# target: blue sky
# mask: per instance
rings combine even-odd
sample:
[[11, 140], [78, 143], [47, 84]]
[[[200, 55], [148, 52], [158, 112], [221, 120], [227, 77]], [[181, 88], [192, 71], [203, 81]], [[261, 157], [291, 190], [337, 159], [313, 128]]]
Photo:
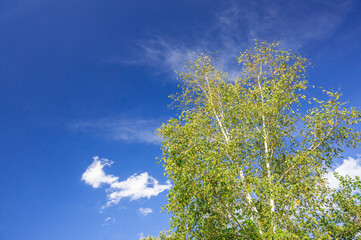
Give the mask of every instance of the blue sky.
[[[322, 1], [208, 1], [199, 0], [174, 1], [56, 0], [1, 0], [0, 6], [0, 144], [2, 151], [0, 162], [0, 240], [38, 240], [58, 239], [117, 240], [139, 239], [141, 235], [155, 234], [169, 227], [169, 215], [160, 212], [160, 207], [166, 203], [166, 194], [170, 184], [164, 176], [162, 166], [154, 159], [161, 154], [159, 143], [152, 132], [175, 113], [167, 109], [169, 95], [176, 92], [178, 82], [173, 70], [180, 70], [191, 52], [205, 52], [212, 55], [217, 51], [216, 60], [225, 70], [235, 71], [235, 57], [252, 43], [253, 39], [281, 40], [281, 48], [291, 48], [312, 61], [308, 74], [310, 83], [327, 88], [341, 89], [350, 105], [361, 107], [361, 2], [356, 0]], [[360, 148], [345, 152], [346, 161], [337, 161], [336, 169], [356, 175], [361, 172]]]

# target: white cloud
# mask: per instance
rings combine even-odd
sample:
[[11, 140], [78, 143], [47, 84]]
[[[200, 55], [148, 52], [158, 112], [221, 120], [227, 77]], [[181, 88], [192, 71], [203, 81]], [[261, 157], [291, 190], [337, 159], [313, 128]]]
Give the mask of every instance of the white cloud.
[[167, 180], [165, 185], [161, 184], [155, 179], [146, 172], [139, 174], [134, 174], [127, 179], [123, 181], [119, 181], [117, 176], [110, 175], [105, 173], [103, 169], [106, 166], [110, 166], [114, 162], [104, 158], [100, 159], [96, 155], [93, 159], [93, 163], [89, 166], [83, 174], [81, 179], [86, 183], [92, 187], [97, 188], [103, 184], [108, 184], [107, 193], [107, 204], [102, 208], [117, 204], [118, 204], [121, 199], [126, 198], [130, 198], [131, 201], [136, 200], [142, 198], [150, 198], [156, 196], [162, 192], [171, 188], [171, 184]]
[[100, 119], [102, 120], [90, 121], [81, 121], [77, 123], [70, 125], [71, 129], [103, 136], [112, 140], [116, 140], [128, 142], [137, 142], [154, 143], [159, 143], [160, 141], [159, 137], [155, 133], [156, 129], [161, 125], [160, 121], [153, 120], [135, 119]]
[[150, 208], [139, 208], [139, 213], [144, 216], [145, 216], [153, 212], [154, 211]]
[[116, 204], [123, 198], [129, 197], [132, 200], [143, 198], [149, 198], [153, 196], [157, 196], [160, 193], [166, 190], [170, 190], [171, 185], [168, 179], [165, 185], [160, 184], [155, 178], [149, 176], [147, 172], [144, 172], [139, 175], [135, 174], [131, 176], [126, 180], [121, 182], [117, 181], [113, 182], [110, 187], [112, 192], [108, 194], [108, 205]]
[[95, 188], [97, 188], [102, 184], [111, 184], [119, 179], [118, 178], [112, 175], [106, 175], [103, 169], [106, 166], [111, 166], [112, 162], [107, 159], [101, 158], [103, 159], [99, 159], [98, 155], [93, 157], [93, 162], [86, 170], [83, 174], [81, 180], [85, 181], [88, 184]]
[[359, 157], [356, 159], [349, 157], [348, 159], [344, 159], [342, 164], [337, 166], [334, 170], [329, 172], [326, 176], [327, 179], [331, 188], [338, 188], [339, 184], [339, 182], [335, 177], [333, 174], [336, 172], [342, 176], [348, 175], [349, 176], [353, 178], [357, 176], [361, 177], [361, 158]]

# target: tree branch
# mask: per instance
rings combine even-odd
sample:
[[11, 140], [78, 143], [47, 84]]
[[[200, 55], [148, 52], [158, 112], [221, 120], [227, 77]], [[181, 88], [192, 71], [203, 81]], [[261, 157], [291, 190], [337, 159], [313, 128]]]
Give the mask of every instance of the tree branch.
[[327, 141], [327, 139], [332, 132], [337, 126], [337, 122], [336, 120], [335, 126], [330, 129], [327, 133], [317, 145], [313, 146], [313, 144], [311, 144], [311, 147], [310, 145], [309, 150], [313, 151], [317, 149], [326, 139]]

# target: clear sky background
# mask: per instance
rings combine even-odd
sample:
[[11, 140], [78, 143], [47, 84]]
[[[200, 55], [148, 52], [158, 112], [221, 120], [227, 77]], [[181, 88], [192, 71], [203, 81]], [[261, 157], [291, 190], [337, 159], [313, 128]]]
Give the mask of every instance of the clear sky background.
[[[252, 44], [254, 39], [273, 41], [282, 39], [281, 48], [291, 48], [312, 61], [308, 74], [310, 83], [330, 89], [341, 89], [345, 99], [353, 105], [361, 108], [361, 1], [354, 0], [296, 1], [214, 1], [192, 0], [177, 1], [167, 0], [132, 0], [1, 0], [0, 5], [0, 198], [0, 240], [80, 240], [131, 240], [169, 228], [169, 216], [159, 210], [166, 202], [166, 193], [170, 186], [163, 174], [163, 168], [154, 158], [161, 155], [159, 143], [153, 133], [156, 128], [175, 113], [166, 108], [170, 101], [167, 96], [176, 92], [178, 82], [174, 70], [180, 70], [191, 52], [205, 52], [213, 55], [217, 51], [217, 62], [224, 69], [235, 70], [235, 56]], [[338, 160], [334, 168], [357, 175], [361, 173], [360, 148], [345, 152], [346, 161]]]

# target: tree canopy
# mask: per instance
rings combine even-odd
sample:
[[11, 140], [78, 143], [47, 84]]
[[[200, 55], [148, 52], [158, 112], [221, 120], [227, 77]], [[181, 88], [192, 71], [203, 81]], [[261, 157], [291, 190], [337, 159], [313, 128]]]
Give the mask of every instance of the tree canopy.
[[186, 71], [179, 75], [182, 80], [181, 93], [172, 96], [173, 102], [172, 106], [178, 110], [178, 115], [162, 125], [158, 132], [162, 139], [162, 159], [167, 177], [172, 180], [173, 186], [168, 195], [168, 204], [163, 208], [172, 214], [171, 221], [175, 239], [290, 239], [307, 238], [334, 239], [353, 239], [361, 234], [360, 179], [352, 179], [339, 176], [341, 188], [335, 191], [328, 187], [325, 177], [334, 159], [340, 157], [345, 148], [356, 147], [361, 143], [360, 132], [354, 127], [361, 119], [360, 111], [340, 100], [341, 92], [323, 90], [323, 96], [317, 98], [311, 95], [313, 86], [309, 84], [305, 70], [309, 64], [307, 60], [289, 51], [280, 50], [278, 43], [256, 42], [254, 47], [238, 56], [239, 70], [238, 74], [228, 74], [216, 67], [210, 57], [202, 55], [190, 62]]

